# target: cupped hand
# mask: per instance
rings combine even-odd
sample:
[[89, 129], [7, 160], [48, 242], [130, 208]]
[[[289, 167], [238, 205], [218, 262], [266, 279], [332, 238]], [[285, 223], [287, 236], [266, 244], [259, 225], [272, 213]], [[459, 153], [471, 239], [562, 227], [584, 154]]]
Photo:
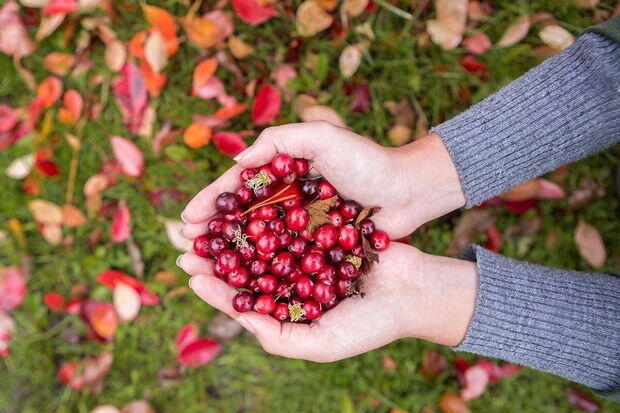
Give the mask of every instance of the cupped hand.
[[281, 323], [270, 316], [251, 311], [240, 313], [233, 309], [231, 302], [238, 290], [212, 275], [213, 262], [190, 253], [182, 255], [179, 260], [180, 267], [193, 276], [189, 285], [200, 298], [235, 319], [255, 336], [267, 352], [291, 358], [299, 358], [319, 362], [335, 361], [366, 352], [403, 337], [416, 337], [454, 346], [462, 340], [473, 311], [475, 292], [475, 264], [457, 260], [423, 254], [412, 246], [395, 242], [380, 255], [380, 263], [375, 265], [372, 271], [361, 278], [364, 295], [346, 298], [311, 324]]
[[353, 199], [365, 206], [381, 206], [382, 210], [372, 218], [378, 226], [395, 239], [411, 234], [418, 226], [465, 204], [455, 167], [437, 134], [400, 148], [386, 148], [369, 139], [326, 122], [319, 121], [284, 125], [265, 129], [253, 145], [236, 157], [237, 164], [218, 179], [195, 196], [183, 212], [182, 217], [188, 224], [184, 230], [184, 235], [191, 239], [205, 232], [207, 221], [215, 213], [214, 202], [219, 193], [232, 190], [240, 184], [239, 173], [243, 168], [256, 167], [270, 162], [276, 153], [286, 153], [294, 157], [308, 159], [313, 172], [321, 175], [330, 182], [345, 199]]

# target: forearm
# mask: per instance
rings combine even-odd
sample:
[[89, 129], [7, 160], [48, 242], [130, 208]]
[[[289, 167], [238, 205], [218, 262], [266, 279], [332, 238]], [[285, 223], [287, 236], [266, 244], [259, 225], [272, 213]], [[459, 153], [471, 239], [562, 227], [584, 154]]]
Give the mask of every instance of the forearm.
[[524, 181], [538, 176], [559, 166], [585, 157], [620, 141], [620, 44], [600, 35], [588, 32], [563, 52], [551, 58], [488, 98], [452, 119], [430, 130], [440, 135], [455, 165], [469, 208]]
[[498, 255], [479, 247], [466, 251], [466, 258], [477, 262], [478, 288], [475, 310], [464, 340], [456, 349], [511, 361], [555, 374], [586, 385], [597, 390], [608, 391], [620, 387], [620, 281], [614, 276], [553, 269], [517, 261]]

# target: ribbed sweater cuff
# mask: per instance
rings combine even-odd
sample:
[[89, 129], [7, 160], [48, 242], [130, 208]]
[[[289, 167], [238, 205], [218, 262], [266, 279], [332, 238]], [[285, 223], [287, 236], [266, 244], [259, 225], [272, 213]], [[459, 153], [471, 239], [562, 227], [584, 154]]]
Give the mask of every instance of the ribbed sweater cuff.
[[502, 89], [454, 118], [430, 129], [440, 135], [455, 164], [469, 208], [520, 183], [541, 175], [561, 165], [572, 162], [620, 142], [620, 44], [595, 33], [586, 33], [567, 49], [545, 61]]
[[496, 254], [477, 246], [471, 246], [464, 254], [464, 258], [477, 263], [479, 282], [475, 311], [464, 340], [455, 350], [469, 352], [505, 360], [552, 373], [586, 385], [596, 390], [608, 391], [620, 388], [620, 280], [610, 275], [559, 270], [518, 261]]

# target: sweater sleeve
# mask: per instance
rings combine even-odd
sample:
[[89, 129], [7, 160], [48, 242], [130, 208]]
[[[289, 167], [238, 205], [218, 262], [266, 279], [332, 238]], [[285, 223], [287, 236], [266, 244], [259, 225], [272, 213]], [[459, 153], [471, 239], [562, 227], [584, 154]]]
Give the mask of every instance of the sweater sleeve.
[[604, 149], [620, 141], [620, 49], [620, 44], [598, 33], [586, 33], [567, 49], [545, 61], [505, 87], [459, 115], [431, 129], [440, 135], [457, 169], [469, 208], [520, 183], [541, 175], [561, 165], [572, 162]]
[[477, 246], [471, 246], [464, 254], [464, 258], [477, 263], [479, 281], [478, 292], [474, 314], [463, 342], [453, 349], [506, 360], [552, 373], [586, 385], [596, 390], [605, 392], [620, 388], [620, 280], [612, 275], [560, 270], [518, 261], [496, 254]]

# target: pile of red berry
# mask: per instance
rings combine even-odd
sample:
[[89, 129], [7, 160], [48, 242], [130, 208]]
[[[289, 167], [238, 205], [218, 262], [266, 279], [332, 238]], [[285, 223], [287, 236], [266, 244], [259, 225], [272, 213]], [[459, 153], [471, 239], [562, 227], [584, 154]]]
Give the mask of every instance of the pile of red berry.
[[253, 310], [270, 315], [281, 321], [305, 322], [317, 319], [322, 313], [336, 306], [344, 297], [359, 294], [359, 276], [368, 271], [371, 261], [377, 261], [377, 251], [386, 250], [390, 241], [386, 233], [378, 229], [370, 218], [379, 208], [375, 207], [364, 208], [355, 200], [343, 200], [332, 185], [321, 177], [310, 177], [308, 160], [295, 158], [285, 154], [277, 154], [270, 163], [259, 168], [244, 169], [240, 174], [241, 185], [233, 192], [224, 192], [217, 197], [215, 205], [218, 215], [210, 220], [207, 233], [196, 238], [193, 245], [194, 252], [201, 257], [214, 259], [214, 274], [239, 290], [232, 303], [235, 310], [241, 312]]

